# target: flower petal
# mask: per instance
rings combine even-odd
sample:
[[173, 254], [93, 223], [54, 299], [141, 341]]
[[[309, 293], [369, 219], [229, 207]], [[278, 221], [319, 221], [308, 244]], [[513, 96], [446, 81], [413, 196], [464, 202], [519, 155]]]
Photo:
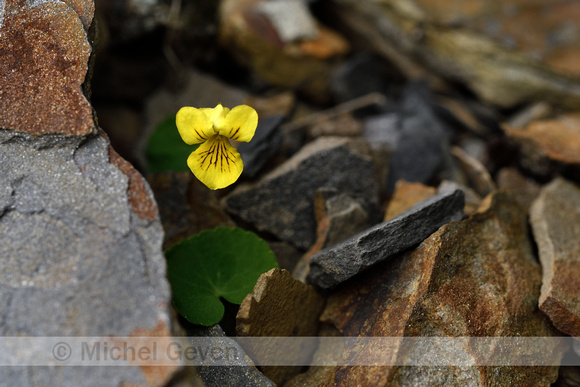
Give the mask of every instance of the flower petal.
[[241, 105], [232, 109], [227, 114], [223, 120], [219, 123], [214, 122], [214, 126], [218, 131], [218, 133], [231, 139], [236, 141], [247, 142], [251, 140], [254, 136], [258, 121], [258, 114], [254, 109], [246, 105]]
[[176, 116], [176, 125], [183, 141], [189, 145], [203, 142], [215, 134], [211, 120], [202, 110], [192, 107], [182, 107], [178, 112]]
[[220, 135], [216, 135], [199, 146], [197, 150], [190, 155], [187, 161], [189, 167], [197, 178], [209, 188], [214, 190], [226, 187], [232, 184], [238, 179], [242, 172], [243, 168], [243, 162], [237, 150], [229, 143], [228, 139]]

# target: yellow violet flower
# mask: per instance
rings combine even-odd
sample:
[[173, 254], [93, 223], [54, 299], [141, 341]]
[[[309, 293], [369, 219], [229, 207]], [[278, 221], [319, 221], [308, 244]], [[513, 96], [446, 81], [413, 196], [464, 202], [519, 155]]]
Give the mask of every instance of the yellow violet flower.
[[209, 188], [214, 190], [226, 187], [234, 183], [242, 173], [243, 167], [243, 162], [239, 153], [230, 143], [228, 139], [244, 142], [248, 142], [253, 138], [258, 122], [258, 114], [254, 109], [246, 105], [242, 105], [229, 109], [219, 104], [214, 108], [196, 108], [187, 106], [180, 109], [176, 116], [176, 125], [183, 141], [189, 145], [202, 143], [188, 158], [187, 163], [194, 175]]

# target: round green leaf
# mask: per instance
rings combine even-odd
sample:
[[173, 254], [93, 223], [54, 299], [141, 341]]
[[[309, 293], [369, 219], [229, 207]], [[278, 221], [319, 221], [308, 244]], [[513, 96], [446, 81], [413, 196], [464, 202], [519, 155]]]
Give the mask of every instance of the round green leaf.
[[146, 149], [146, 154], [147, 168], [149, 172], [178, 171], [188, 171], [187, 159], [190, 154], [198, 148], [199, 144], [191, 145], [186, 144], [180, 137], [175, 121], [175, 114], [168, 117], [163, 121], [159, 123], [149, 138]]
[[218, 323], [224, 314], [224, 307], [220, 300], [220, 296], [232, 303], [240, 304], [247, 294], [251, 292], [259, 276], [270, 269], [278, 267], [275, 256], [264, 241], [254, 234], [239, 228], [218, 227], [212, 230], [207, 230], [174, 245], [165, 252], [168, 266], [168, 277], [173, 293], [173, 302], [178, 312], [192, 323], [208, 326]]

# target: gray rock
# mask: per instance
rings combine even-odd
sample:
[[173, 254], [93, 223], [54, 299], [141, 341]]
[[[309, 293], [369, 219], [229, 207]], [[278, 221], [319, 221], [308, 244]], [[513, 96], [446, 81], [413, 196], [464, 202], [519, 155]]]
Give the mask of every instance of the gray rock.
[[377, 93], [388, 94], [390, 81], [389, 83], [387, 78], [384, 63], [369, 53], [360, 53], [346, 59], [332, 75], [331, 84], [331, 88], [335, 97], [340, 101], [349, 101], [371, 93]]
[[322, 288], [331, 288], [349, 279], [376, 264], [392, 257], [418, 244], [443, 225], [452, 221], [461, 219], [463, 214], [464, 198], [463, 192], [459, 190], [442, 192], [422, 201], [398, 216], [371, 228], [340, 244], [323, 250], [311, 258], [308, 282]]
[[360, 201], [371, 216], [378, 215], [378, 198], [373, 166], [368, 145], [365, 141], [333, 137], [324, 137], [307, 144], [293, 157], [254, 185], [241, 185], [225, 199], [225, 205], [228, 212], [258, 229], [275, 235], [282, 240], [287, 241], [299, 248], [306, 249], [314, 243], [316, 227], [313, 204], [316, 190], [322, 187], [334, 188]]
[[391, 159], [387, 185], [387, 191], [392, 192], [397, 181], [401, 179], [410, 182], [418, 182], [426, 184], [431, 180], [442, 165], [447, 146], [448, 138], [447, 128], [435, 114], [431, 105], [429, 92], [425, 84], [420, 83], [412, 84], [406, 89], [398, 111], [384, 114], [367, 120], [364, 130], [364, 136], [370, 144], [387, 144], [391, 151]]
[[326, 235], [326, 239], [323, 247], [328, 247], [336, 244], [370, 227], [368, 214], [364, 210], [359, 202], [345, 194], [339, 194], [329, 198], [325, 203], [325, 207], [328, 219], [328, 227]]
[[237, 148], [242, 158], [244, 165], [243, 174], [251, 178], [255, 177], [271, 158], [279, 151], [283, 141], [283, 136], [279, 130], [280, 126], [285, 119], [284, 115], [278, 114], [264, 117], [260, 119], [254, 136], [250, 142], [242, 142]]
[[[224, 359], [224, 363], [217, 366], [196, 366], [196, 371], [199, 376], [207, 387], [235, 386], [238, 387], [274, 387], [275, 385], [272, 381], [255, 368], [251, 359], [245, 353], [242, 347], [234, 340], [226, 336], [222, 328], [218, 324], [208, 328], [202, 327], [197, 327], [193, 330], [189, 332], [191, 336], [202, 337], [206, 337], [215, 340], [219, 340], [219, 347], [236, 349], [236, 358]], [[216, 345], [216, 342], [212, 341], [212, 346]]]
[[[133, 334], [159, 336], [170, 334], [168, 307], [170, 294], [165, 272], [165, 262], [161, 248], [163, 233], [158, 216], [148, 217], [136, 210], [130, 200], [129, 187], [131, 180], [118, 166], [110, 163], [110, 145], [103, 136], [77, 137], [58, 135], [35, 136], [5, 130], [0, 132], [0, 243], [0, 301], [0, 336], [128, 336]], [[160, 385], [149, 381], [146, 374], [139, 367], [51, 367], [18, 368], [2, 369], [1, 386], [28, 385], [93, 386], [130, 384], [143, 386]], [[141, 200], [154, 202], [146, 185]], [[163, 372], [167, 381], [174, 370], [170, 368]]]

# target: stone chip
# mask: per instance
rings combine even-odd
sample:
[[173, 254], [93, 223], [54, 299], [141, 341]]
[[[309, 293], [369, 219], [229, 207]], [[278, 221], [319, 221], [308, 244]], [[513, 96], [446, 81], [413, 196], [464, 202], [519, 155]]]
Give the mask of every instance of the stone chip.
[[569, 335], [576, 337], [580, 336], [580, 241], [578, 237], [580, 233], [580, 188], [561, 178], [557, 178], [543, 188], [539, 196], [534, 202], [530, 210], [530, 220], [535, 239], [538, 245], [539, 255], [543, 270], [542, 286], [539, 301], [539, 308], [549, 316], [555, 326], [561, 331]]
[[461, 219], [463, 215], [464, 195], [459, 189], [447, 192], [441, 192], [422, 201], [394, 218], [379, 224], [365, 231], [338, 245], [323, 250], [311, 258], [308, 282], [322, 288], [330, 288], [338, 285], [378, 263], [386, 260], [418, 244], [446, 223]]

